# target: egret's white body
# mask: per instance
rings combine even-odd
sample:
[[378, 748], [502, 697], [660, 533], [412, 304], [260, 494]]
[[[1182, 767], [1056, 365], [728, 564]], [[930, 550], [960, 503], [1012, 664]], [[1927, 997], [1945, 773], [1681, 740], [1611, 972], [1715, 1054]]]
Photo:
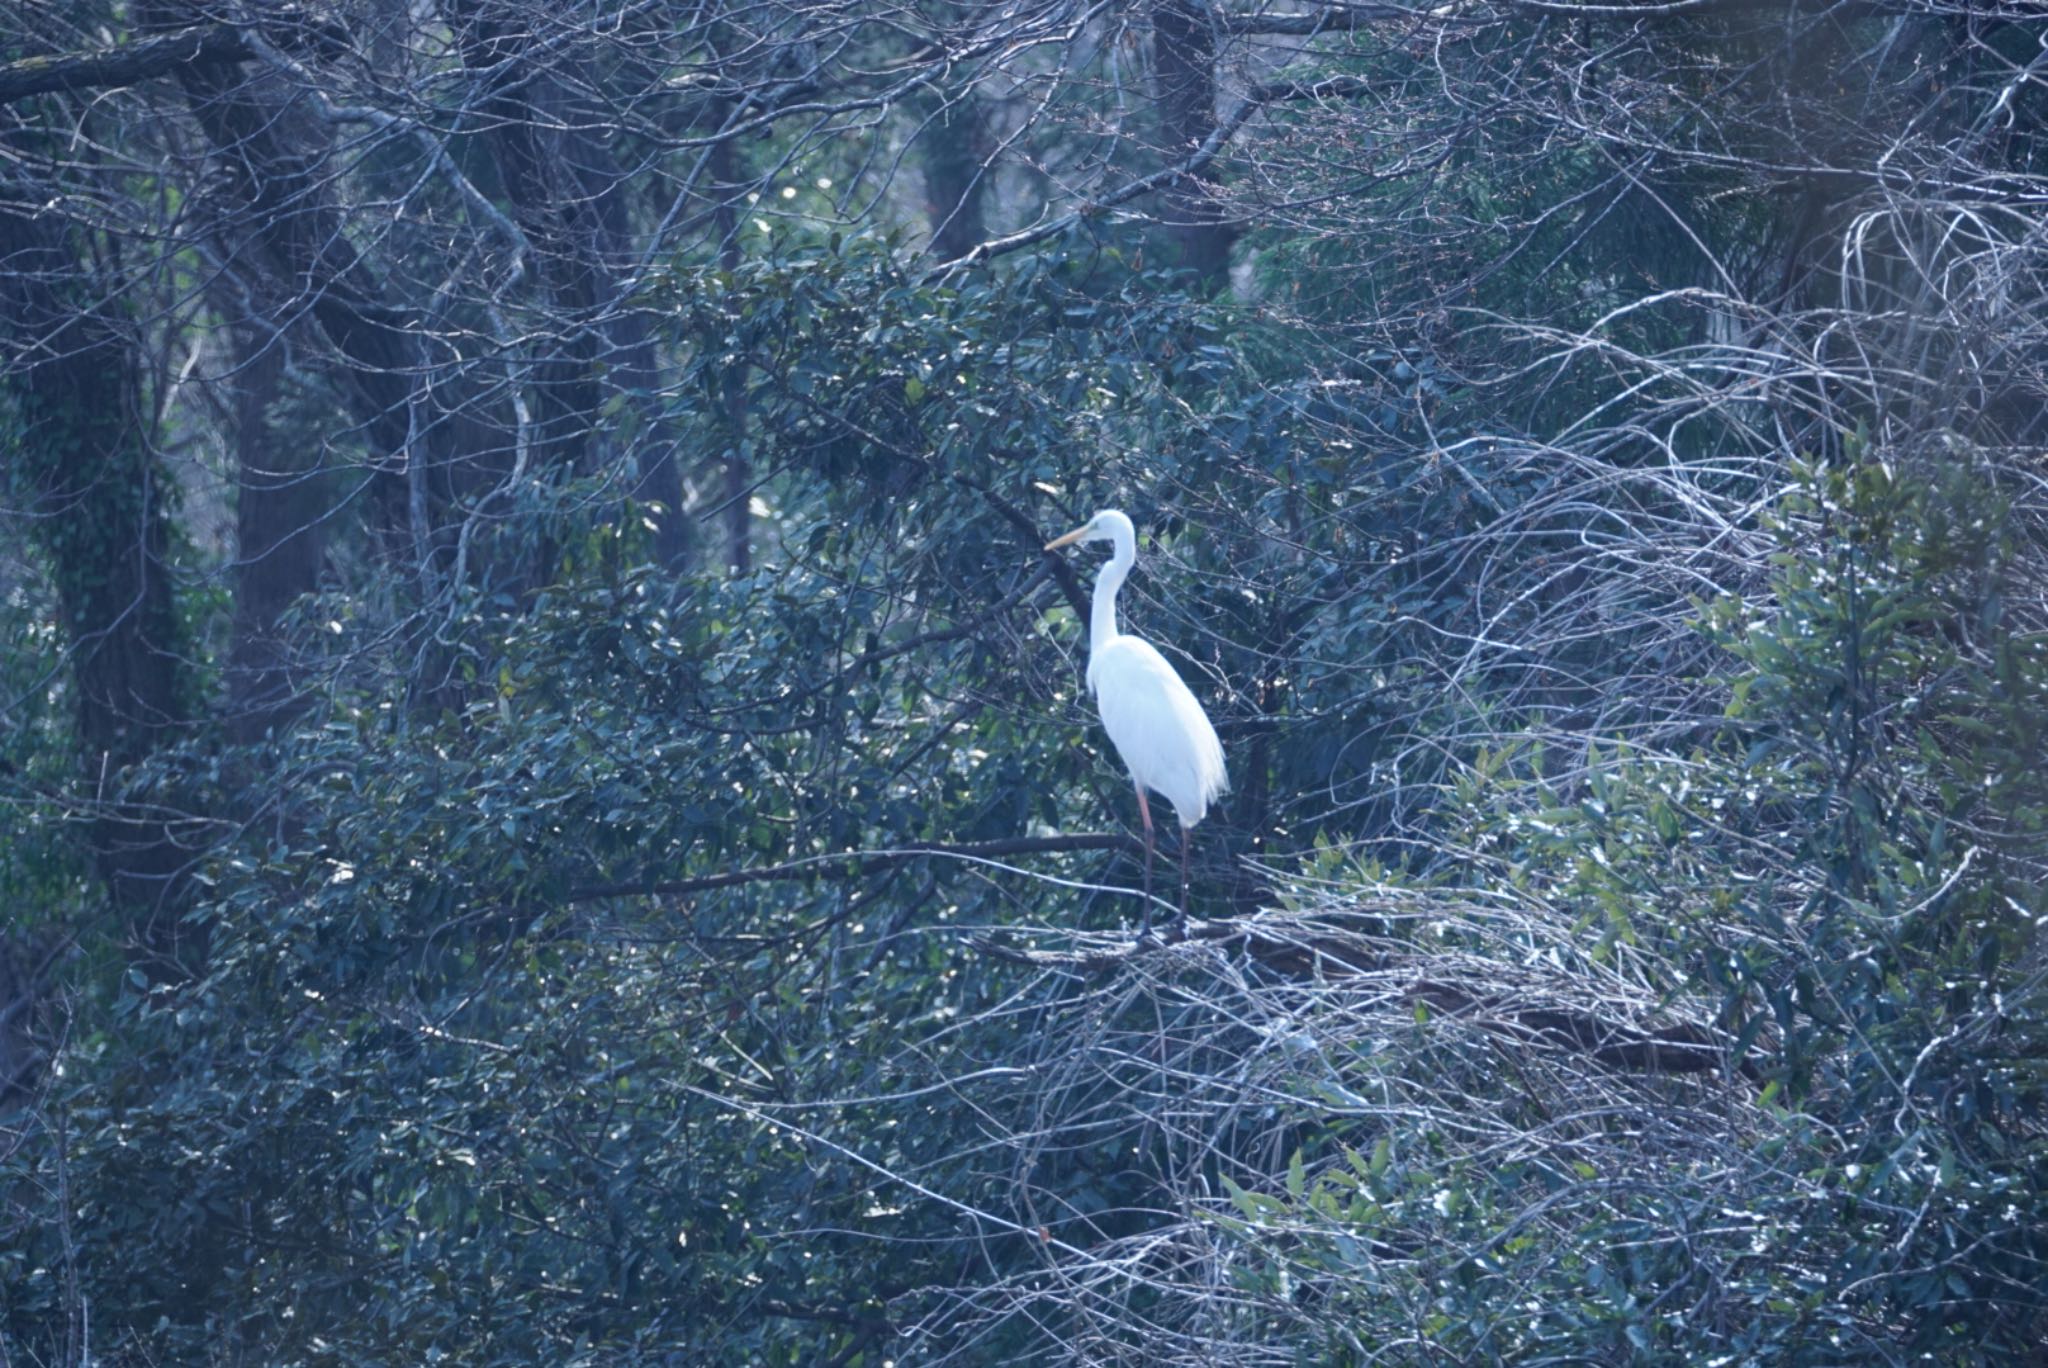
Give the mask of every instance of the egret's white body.
[[1088, 677], [1106, 731], [1131, 775], [1137, 793], [1146, 841], [1146, 886], [1145, 925], [1149, 930], [1153, 827], [1145, 792], [1159, 792], [1172, 804], [1181, 827], [1182, 917], [1185, 921], [1187, 889], [1186, 865], [1189, 831], [1205, 817], [1211, 803], [1228, 788], [1228, 777], [1220, 742], [1205, 712], [1169, 662], [1149, 642], [1118, 630], [1115, 598], [1136, 561], [1136, 533], [1129, 518], [1118, 510], [1101, 511], [1084, 526], [1047, 545], [1048, 551], [1078, 541], [1108, 540], [1114, 553], [1096, 581], [1092, 604]]

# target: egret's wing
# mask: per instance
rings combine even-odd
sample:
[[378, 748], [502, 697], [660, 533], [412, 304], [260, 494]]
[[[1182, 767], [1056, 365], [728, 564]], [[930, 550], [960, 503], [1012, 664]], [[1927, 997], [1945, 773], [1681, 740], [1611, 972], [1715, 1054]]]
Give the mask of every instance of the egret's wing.
[[1228, 779], [1220, 743], [1205, 712], [1168, 661], [1150, 644], [1130, 635], [1120, 635], [1102, 651], [1091, 672], [1104, 728], [1137, 782], [1168, 797], [1184, 825], [1199, 823], [1212, 800], [1227, 789]]

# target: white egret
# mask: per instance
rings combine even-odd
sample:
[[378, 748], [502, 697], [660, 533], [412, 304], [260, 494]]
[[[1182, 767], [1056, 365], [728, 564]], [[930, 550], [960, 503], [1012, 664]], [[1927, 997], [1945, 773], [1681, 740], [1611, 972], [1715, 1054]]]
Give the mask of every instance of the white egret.
[[1087, 681], [1096, 698], [1104, 727], [1134, 781], [1145, 839], [1145, 892], [1142, 937], [1151, 932], [1154, 831], [1146, 790], [1162, 794], [1172, 803], [1180, 825], [1180, 926], [1185, 933], [1188, 890], [1187, 857], [1191, 829], [1203, 819], [1212, 801], [1227, 790], [1228, 780], [1221, 744], [1205, 712], [1169, 662], [1149, 642], [1118, 630], [1115, 598], [1136, 561], [1136, 532], [1131, 520], [1121, 511], [1105, 510], [1077, 529], [1046, 544], [1047, 551], [1084, 541], [1111, 541], [1114, 554], [1097, 579], [1093, 595]]

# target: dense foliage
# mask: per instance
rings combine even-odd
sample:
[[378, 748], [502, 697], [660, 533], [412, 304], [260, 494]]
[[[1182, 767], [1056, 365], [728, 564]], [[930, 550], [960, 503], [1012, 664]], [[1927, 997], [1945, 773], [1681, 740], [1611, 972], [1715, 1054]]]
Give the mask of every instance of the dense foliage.
[[[1936, 3], [1348, 6], [607, 6], [569, 16], [483, 0], [409, 7], [112, 5], [1, 20], [0, 897], [0, 1364], [1180, 1362], [2013, 1363], [2048, 1343], [2048, 150], [2047, 21], [2018, 9]], [[1040, 552], [1047, 537], [1116, 505], [1145, 539], [1125, 620], [1166, 650], [1218, 724], [1234, 792], [1194, 836], [1194, 934], [1137, 944], [1136, 806], [1084, 688], [1089, 563]]]

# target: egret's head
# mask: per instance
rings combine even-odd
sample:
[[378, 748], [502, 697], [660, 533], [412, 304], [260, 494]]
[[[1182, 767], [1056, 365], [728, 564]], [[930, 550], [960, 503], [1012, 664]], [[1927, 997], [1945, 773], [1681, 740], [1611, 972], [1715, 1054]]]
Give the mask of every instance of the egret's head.
[[1135, 529], [1130, 519], [1119, 510], [1105, 510], [1099, 512], [1084, 525], [1046, 544], [1044, 549], [1049, 551], [1079, 542], [1094, 541], [1107, 541], [1135, 548]]

